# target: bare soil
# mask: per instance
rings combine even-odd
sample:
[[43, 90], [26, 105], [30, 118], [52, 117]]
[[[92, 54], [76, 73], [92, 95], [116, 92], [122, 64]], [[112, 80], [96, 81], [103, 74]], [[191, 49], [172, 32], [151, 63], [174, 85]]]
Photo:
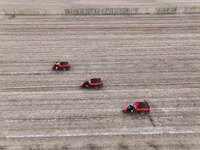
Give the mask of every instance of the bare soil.
[[[57, 149], [61, 150], [74, 149], [120, 149], [150, 149], [154, 150], [167, 149], [199, 149], [200, 145], [200, 73], [200, 14], [178, 15], [149, 15], [127, 16], [39, 16], [2, 17], [0, 21], [0, 80], [1, 84], [0, 99], [0, 149], [11, 150], [48, 150]], [[122, 113], [123, 102], [128, 102], [144, 100], [151, 102], [152, 111], [149, 116], [130, 115]], [[80, 89], [79, 84], [84, 80], [93, 77], [101, 77], [106, 85], [100, 90], [88, 90]], [[57, 61], [68, 61], [73, 66], [68, 72], [56, 72], [51, 70], [51, 65]]]

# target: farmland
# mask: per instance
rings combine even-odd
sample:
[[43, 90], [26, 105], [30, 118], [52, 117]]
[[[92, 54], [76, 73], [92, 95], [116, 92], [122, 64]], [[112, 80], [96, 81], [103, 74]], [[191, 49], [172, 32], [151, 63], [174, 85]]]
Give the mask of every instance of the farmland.
[[[75, 149], [145, 149], [159, 150], [164, 149], [199, 149], [200, 145], [200, 73], [200, 14], [181, 14], [151, 15], [126, 15], [71, 16], [52, 15], [42, 16], [1, 16], [0, 21], [0, 79], [1, 83], [0, 100], [0, 149], [7, 150], [48, 150], [56, 149], [60, 150]], [[128, 103], [135, 100], [148, 100], [151, 104], [152, 110], [149, 116], [130, 115], [122, 114], [123, 102]], [[106, 85], [100, 90], [88, 90], [80, 89], [79, 85], [84, 79], [88, 79], [92, 77], [101, 77]], [[51, 70], [51, 66], [55, 61], [68, 60], [73, 67], [68, 71], [64, 72], [56, 72]]]
[[[0, 14], [9, 14], [32, 15], [62, 15], [66, 13], [66, 10], [71, 9], [100, 9], [98, 8], [105, 9], [121, 9], [125, 8], [132, 9], [137, 14], [153, 14], [159, 12], [165, 12], [171, 13], [171, 10], [177, 9], [176, 12], [179, 13], [200, 13], [200, 4], [199, 0], [172, 0], [174, 1], [168, 0], [108, 0], [100, 0], [102, 1], [96, 0], [43, 0], [41, 3], [41, 0], [1, 0], [0, 3]], [[170, 10], [170, 12], [167, 11]]]

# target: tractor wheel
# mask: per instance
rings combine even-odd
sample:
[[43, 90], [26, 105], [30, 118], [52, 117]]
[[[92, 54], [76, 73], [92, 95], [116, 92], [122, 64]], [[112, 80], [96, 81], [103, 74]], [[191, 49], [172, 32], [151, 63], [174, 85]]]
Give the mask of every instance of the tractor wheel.
[[131, 110], [129, 109], [126, 110], [128, 111], [126, 112], [131, 113]]
[[66, 68], [63, 68], [63, 71], [66, 71]]

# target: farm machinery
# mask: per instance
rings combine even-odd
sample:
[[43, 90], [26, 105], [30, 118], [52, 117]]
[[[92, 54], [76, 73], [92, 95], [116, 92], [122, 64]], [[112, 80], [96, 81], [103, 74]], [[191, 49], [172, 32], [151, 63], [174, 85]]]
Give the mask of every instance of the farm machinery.
[[80, 87], [85, 88], [89, 89], [87, 88], [93, 88], [97, 89], [102, 87], [103, 85], [103, 80], [102, 82], [101, 78], [91, 78], [93, 79], [83, 81], [80, 85]]
[[146, 101], [142, 101], [144, 102], [135, 102], [131, 103], [128, 105], [124, 105], [123, 108], [123, 112], [126, 113], [138, 113], [142, 115], [144, 115], [150, 112], [151, 109], [149, 103]]
[[52, 66], [52, 70], [60, 71], [64, 71], [69, 70], [71, 66], [70, 65], [68, 62], [57, 62], [53, 65]]

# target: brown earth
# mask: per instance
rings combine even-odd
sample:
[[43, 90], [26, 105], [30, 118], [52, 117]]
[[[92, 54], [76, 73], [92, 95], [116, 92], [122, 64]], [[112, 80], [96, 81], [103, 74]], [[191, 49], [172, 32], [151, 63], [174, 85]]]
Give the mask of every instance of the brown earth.
[[[26, 150], [79, 149], [150, 149], [154, 150], [167, 149], [199, 149], [200, 145], [200, 73], [200, 15], [150, 15], [128, 16], [61, 16], [38, 16], [2, 17], [0, 23], [0, 79], [1, 83], [0, 104], [0, 149]], [[145, 99], [151, 103], [152, 109], [150, 116], [128, 115], [122, 113], [123, 102], [131, 102]], [[99, 90], [86, 90], [78, 88], [81, 81], [91, 77], [102, 77], [105, 81], [105, 86]], [[55, 61], [68, 60], [72, 65], [71, 70], [66, 72], [55, 72], [51, 70], [51, 66]]]

